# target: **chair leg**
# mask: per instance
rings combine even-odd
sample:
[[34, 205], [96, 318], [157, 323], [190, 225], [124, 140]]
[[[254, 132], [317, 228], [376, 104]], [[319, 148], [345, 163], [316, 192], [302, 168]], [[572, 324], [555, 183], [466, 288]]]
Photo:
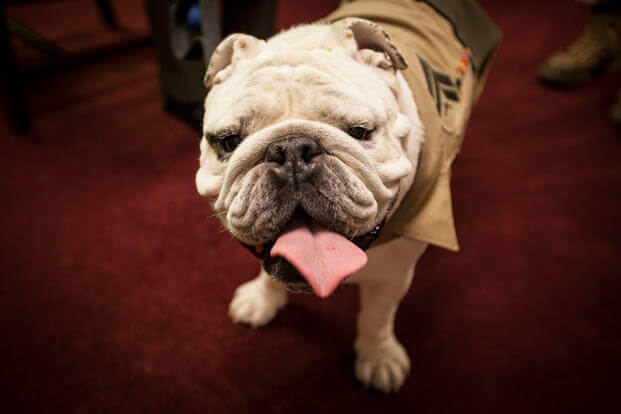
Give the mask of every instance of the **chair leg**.
[[47, 40], [35, 31], [15, 20], [9, 18], [5, 18], [5, 25], [7, 30], [11, 33], [46, 55], [49, 57], [57, 57], [63, 54], [62, 50], [55, 44]]
[[97, 0], [99, 11], [103, 19], [107, 26], [113, 29], [117, 29], [119, 26], [114, 12], [108, 0]]
[[19, 132], [24, 132], [29, 128], [30, 122], [29, 116], [24, 95], [23, 82], [23, 78], [20, 72], [12, 49], [10, 44], [9, 33], [6, 27], [6, 20], [0, 7], [0, 57], [4, 63], [0, 68], [2, 83], [4, 87], [8, 103], [7, 108], [9, 119], [14, 128]]

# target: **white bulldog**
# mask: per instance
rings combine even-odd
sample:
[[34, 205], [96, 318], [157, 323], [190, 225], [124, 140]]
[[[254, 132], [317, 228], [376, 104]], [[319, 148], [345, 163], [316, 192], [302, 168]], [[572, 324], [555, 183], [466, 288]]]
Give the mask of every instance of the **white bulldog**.
[[225, 228], [263, 262], [259, 276], [237, 288], [229, 310], [232, 320], [256, 327], [266, 325], [287, 302], [287, 291], [311, 291], [320, 297], [327, 297], [343, 281], [360, 284], [361, 301], [355, 350], [357, 355], [354, 372], [360, 381], [385, 392], [399, 389], [411, 368], [408, 355], [393, 333], [393, 327], [397, 306], [411, 284], [415, 265], [427, 246], [426, 242], [409, 237], [396, 237], [378, 245], [372, 245], [413, 184], [424, 136], [423, 127], [412, 92], [399, 70], [407, 67], [403, 57], [379, 25], [363, 19], [349, 18], [330, 24], [301, 25], [265, 41], [243, 34], [234, 34], [223, 40], [212, 56], [206, 76], [207, 95], [199, 169], [195, 178], [198, 192], [209, 199], [213, 210]]

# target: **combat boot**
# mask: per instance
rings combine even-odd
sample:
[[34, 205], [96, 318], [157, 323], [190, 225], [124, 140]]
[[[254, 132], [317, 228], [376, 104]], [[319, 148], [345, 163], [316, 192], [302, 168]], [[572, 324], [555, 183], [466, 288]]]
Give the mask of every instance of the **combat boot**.
[[588, 81], [599, 72], [619, 66], [621, 59], [621, 12], [601, 12], [592, 14], [586, 28], [580, 37], [565, 51], [554, 54], [539, 70], [539, 78], [545, 82], [561, 85], [574, 85], [584, 83]]

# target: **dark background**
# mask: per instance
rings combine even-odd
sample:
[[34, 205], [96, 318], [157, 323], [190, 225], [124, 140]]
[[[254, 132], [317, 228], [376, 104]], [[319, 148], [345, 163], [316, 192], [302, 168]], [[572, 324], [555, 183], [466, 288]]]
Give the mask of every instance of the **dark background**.
[[[0, 398], [3, 412], [291, 412], [529, 413], [618, 412], [621, 350], [620, 262], [621, 134], [608, 122], [607, 113], [620, 84], [618, 76], [606, 75], [577, 90], [551, 90], [536, 83], [536, 69], [550, 53], [575, 40], [587, 18], [586, 8], [568, 0], [480, 1], [504, 33], [504, 39], [483, 95], [472, 116], [464, 146], [454, 170], [454, 206], [462, 251], [456, 254], [432, 247], [420, 261], [411, 291], [400, 305], [395, 331], [414, 361], [410, 378], [398, 394], [387, 396], [362, 389], [353, 376], [353, 344], [357, 303], [355, 287], [346, 285], [325, 301], [306, 295], [293, 296], [287, 309], [261, 331], [232, 324], [226, 311], [235, 286], [257, 274], [255, 260], [224, 232], [194, 188], [199, 136], [189, 127], [161, 111], [156, 62], [149, 46], [41, 79], [26, 90], [34, 124], [25, 137], [13, 133], [4, 119], [0, 125]], [[98, 20], [90, 1], [64, 1], [51, 6], [9, 7], [7, 13], [33, 25], [46, 35], [79, 49], [98, 41]], [[282, 0], [278, 10], [278, 28], [318, 18], [336, 6], [337, 0], [303, 2]], [[114, 4], [123, 25], [147, 29], [141, 0], [116, 0]], [[15, 45], [21, 60], [34, 58], [23, 45]], [[58, 13], [56, 8], [70, 6], [71, 14]]]

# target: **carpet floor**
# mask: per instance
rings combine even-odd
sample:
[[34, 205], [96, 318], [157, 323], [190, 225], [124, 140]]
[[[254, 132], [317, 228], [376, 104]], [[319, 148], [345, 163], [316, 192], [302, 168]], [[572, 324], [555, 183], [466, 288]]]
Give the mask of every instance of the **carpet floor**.
[[[399, 308], [395, 331], [413, 358], [412, 374], [398, 394], [387, 396], [363, 389], [354, 378], [352, 344], [358, 303], [355, 286], [346, 286], [324, 301], [308, 295], [293, 296], [287, 308], [268, 326], [258, 331], [231, 323], [226, 308], [236, 286], [258, 273], [258, 263], [221, 229], [194, 187], [199, 138], [195, 132], [162, 111], [154, 53], [147, 47], [50, 76], [31, 85], [26, 92], [35, 123], [23, 137], [12, 132], [5, 120], [0, 125], [0, 399], [7, 412], [19, 412], [334, 413], [357, 412], [460, 413], [552, 413], [619, 412], [621, 341], [621, 239], [621, 134], [608, 122], [607, 113], [621, 82], [609, 73], [576, 90], [552, 90], [536, 82], [536, 68], [551, 53], [576, 38], [587, 18], [584, 7], [565, 0], [484, 1], [480, 2], [503, 31], [504, 39], [482, 97], [472, 116], [463, 149], [454, 168], [453, 181], [456, 222], [462, 250], [457, 254], [431, 247], [420, 261], [412, 288]], [[92, 17], [91, 2], [79, 2], [58, 33], [49, 16], [18, 7], [6, 10], [66, 39]], [[319, 17], [335, 6], [338, 1], [299, 2], [280, 1], [278, 28]], [[115, 2], [123, 20], [132, 24], [144, 18], [140, 1]]]

